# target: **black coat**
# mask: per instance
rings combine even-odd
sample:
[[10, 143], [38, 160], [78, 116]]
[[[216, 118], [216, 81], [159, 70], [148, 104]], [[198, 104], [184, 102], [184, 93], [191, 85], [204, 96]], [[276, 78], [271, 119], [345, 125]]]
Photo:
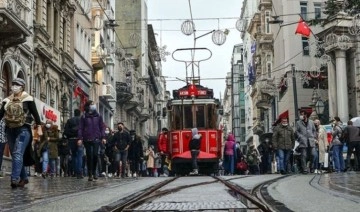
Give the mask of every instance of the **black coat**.
[[143, 158], [143, 146], [141, 141], [139, 140], [135, 140], [131, 142], [130, 145], [128, 152], [128, 159], [131, 160], [140, 160], [140, 158]]

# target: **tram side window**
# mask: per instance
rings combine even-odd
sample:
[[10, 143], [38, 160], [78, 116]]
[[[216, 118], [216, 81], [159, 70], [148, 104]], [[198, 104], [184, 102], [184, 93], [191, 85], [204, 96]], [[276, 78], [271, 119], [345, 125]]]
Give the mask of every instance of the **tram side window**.
[[181, 114], [182, 116], [180, 108], [178, 106], [173, 108], [174, 112], [173, 120], [171, 120], [172, 129], [173, 129], [177, 130], [181, 128]]
[[205, 128], [205, 110], [203, 105], [199, 105], [195, 107], [196, 111], [196, 119], [197, 123], [196, 123], [198, 128]]
[[217, 122], [216, 117], [216, 109], [215, 105], [208, 105], [208, 111], [207, 109], [208, 115], [208, 120], [209, 126], [207, 127], [212, 128], [216, 128], [216, 120]]
[[190, 105], [185, 105], [184, 108], [184, 115], [183, 113], [185, 128], [193, 128], [193, 119], [192, 106]]

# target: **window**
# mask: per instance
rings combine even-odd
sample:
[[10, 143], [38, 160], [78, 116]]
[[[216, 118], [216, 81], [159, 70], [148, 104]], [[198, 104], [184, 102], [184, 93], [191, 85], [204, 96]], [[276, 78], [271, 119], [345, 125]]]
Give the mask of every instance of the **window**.
[[52, 29], [52, 24], [54, 23], [51, 23], [51, 13], [54, 11], [52, 11], [53, 9], [51, 1], [48, 1], [47, 4], [46, 18], [47, 24], [46, 22], [47, 26], [47, 32], [50, 33]]
[[266, 61], [267, 76], [269, 78], [271, 78], [272, 64], [272, 62], [271, 55], [267, 55], [267, 60], [266, 58], [267, 62]]
[[205, 110], [203, 105], [198, 105], [193, 109], [195, 109], [196, 117], [196, 127], [200, 128], [204, 128], [205, 126]]
[[321, 4], [319, 3], [314, 3], [314, 9], [315, 15], [315, 19], [321, 19]]
[[66, 20], [67, 19], [63, 18], [63, 45], [62, 47], [64, 52], [66, 52], [67, 48], [67, 26], [66, 28], [67, 24]]
[[185, 128], [193, 128], [193, 120], [192, 105], [184, 105], [183, 117]]
[[51, 97], [51, 88], [50, 83], [47, 83], [46, 86], [46, 104], [50, 105]]
[[307, 20], [307, 3], [305, 2], [300, 2], [300, 11], [301, 15], [304, 20]]
[[307, 37], [302, 37], [302, 43], [303, 51], [303, 55], [308, 56], [310, 52], [309, 48], [309, 44], [308, 39]]
[[59, 45], [59, 35], [60, 33], [58, 31], [60, 22], [59, 24], [59, 14], [57, 10], [55, 8], [54, 12], [54, 16], [53, 29], [53, 40], [56, 48], [57, 47], [58, 49]]
[[40, 99], [41, 88], [40, 84], [41, 86], [40, 82], [40, 78], [38, 75], [35, 80], [35, 97], [39, 99]]
[[270, 22], [269, 24], [270, 18], [270, 13], [271, 12], [267, 11], [265, 13], [265, 32], [266, 34], [270, 34]]

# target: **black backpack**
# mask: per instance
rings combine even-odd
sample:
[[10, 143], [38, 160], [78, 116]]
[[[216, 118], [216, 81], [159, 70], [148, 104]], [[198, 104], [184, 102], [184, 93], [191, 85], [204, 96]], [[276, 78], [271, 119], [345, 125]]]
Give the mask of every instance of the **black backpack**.
[[66, 128], [65, 126], [65, 130], [64, 134], [69, 138], [72, 138], [77, 137], [79, 127], [80, 123], [80, 117], [76, 117], [78, 116], [71, 118], [68, 122]]

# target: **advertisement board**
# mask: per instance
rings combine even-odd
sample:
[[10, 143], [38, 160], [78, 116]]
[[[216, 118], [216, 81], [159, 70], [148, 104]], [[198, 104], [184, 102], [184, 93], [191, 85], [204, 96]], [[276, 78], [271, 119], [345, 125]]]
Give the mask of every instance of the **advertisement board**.
[[45, 123], [48, 119], [53, 121], [53, 123], [59, 127], [59, 129], [61, 128], [60, 119], [61, 115], [60, 111], [57, 110], [43, 102], [38, 99], [34, 98], [37, 109], [42, 123]]

